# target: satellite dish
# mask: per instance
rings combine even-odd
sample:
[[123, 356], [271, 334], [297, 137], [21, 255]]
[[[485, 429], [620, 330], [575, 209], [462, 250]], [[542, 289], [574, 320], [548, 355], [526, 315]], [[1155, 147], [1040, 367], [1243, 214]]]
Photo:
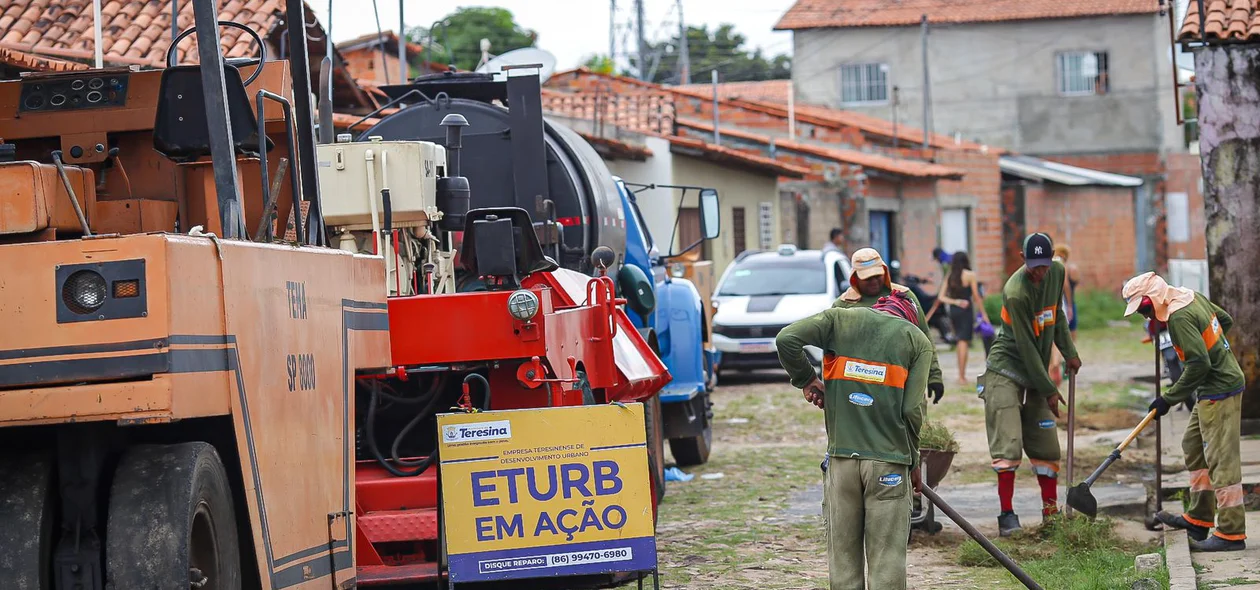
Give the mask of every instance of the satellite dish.
[[556, 57], [549, 52], [536, 48], [528, 47], [510, 51], [494, 57], [476, 69], [476, 72], [494, 74], [496, 80], [503, 80], [508, 75], [503, 71], [505, 67], [528, 65], [536, 65], [541, 83], [545, 83], [556, 71]]

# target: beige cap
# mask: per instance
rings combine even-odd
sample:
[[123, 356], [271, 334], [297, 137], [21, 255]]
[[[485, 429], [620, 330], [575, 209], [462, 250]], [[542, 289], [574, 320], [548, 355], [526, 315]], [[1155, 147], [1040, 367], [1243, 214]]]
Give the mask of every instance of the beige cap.
[[887, 275], [887, 268], [880, 254], [874, 248], [863, 248], [858, 250], [852, 255], [851, 260], [855, 275], [860, 279], [864, 280], [882, 274]]

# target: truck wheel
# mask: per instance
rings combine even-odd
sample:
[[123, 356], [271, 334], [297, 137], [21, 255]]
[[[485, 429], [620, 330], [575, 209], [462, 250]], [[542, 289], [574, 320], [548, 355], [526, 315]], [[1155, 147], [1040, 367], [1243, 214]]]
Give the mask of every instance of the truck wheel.
[[664, 447], [662, 413], [659, 396], [654, 394], [650, 399], [644, 402], [644, 413], [646, 426], [648, 457], [650, 476], [651, 490], [653, 495], [654, 521], [658, 512], [655, 507], [664, 499], [666, 485], [664, 473]]
[[707, 462], [710, 454], [712, 438], [712, 424], [708, 413], [709, 402], [707, 394], [703, 394], [706, 415], [703, 417], [705, 424], [702, 434], [690, 437], [669, 439], [671, 451], [679, 467], [689, 467], [703, 464]]
[[52, 475], [52, 461], [46, 456], [28, 455], [6, 459], [0, 466], [0, 556], [0, 588], [18, 590], [46, 590], [52, 587], [50, 560], [53, 537], [53, 503], [50, 498]]
[[133, 447], [122, 458], [115, 474], [110, 497], [106, 545], [107, 581], [114, 588], [200, 588], [204, 590], [240, 590], [242, 586], [236, 521], [226, 472], [214, 448], [206, 442], [191, 442], [173, 445], [148, 445]]

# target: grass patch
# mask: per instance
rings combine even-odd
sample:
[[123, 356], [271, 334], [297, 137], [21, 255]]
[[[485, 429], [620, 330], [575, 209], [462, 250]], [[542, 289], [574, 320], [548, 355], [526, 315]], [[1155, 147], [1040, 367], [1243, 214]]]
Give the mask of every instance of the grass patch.
[[960, 445], [954, 436], [953, 432], [942, 423], [928, 419], [923, 426], [920, 435], [920, 447], [924, 449], [931, 449], [949, 452], [958, 452], [960, 449]]
[[[1073, 518], [1059, 517], [1011, 538], [998, 540], [995, 544], [1047, 589], [1102, 590], [1128, 588], [1139, 578], [1133, 567], [1134, 557], [1139, 554], [1154, 551], [1154, 547], [1122, 540], [1114, 531], [1114, 522], [1106, 518], [1091, 521], [1082, 517]], [[975, 541], [968, 541], [958, 549], [957, 561], [960, 565], [978, 568], [1002, 568], [999, 564]], [[1002, 570], [995, 573], [993, 581], [1006, 587], [1020, 587], [1013, 577]], [[1166, 568], [1154, 577], [1163, 584], [1169, 583]]]

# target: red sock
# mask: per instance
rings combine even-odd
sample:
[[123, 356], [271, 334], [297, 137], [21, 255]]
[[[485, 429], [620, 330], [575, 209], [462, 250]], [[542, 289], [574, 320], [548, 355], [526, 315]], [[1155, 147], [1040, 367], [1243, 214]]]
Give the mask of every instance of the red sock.
[[1058, 512], [1057, 501], [1057, 478], [1049, 477], [1042, 475], [1037, 476], [1043, 502], [1043, 515], [1051, 515]]
[[1004, 513], [1013, 512], [1013, 507], [1012, 503], [1016, 474], [1014, 471], [1002, 471], [998, 473], [998, 491], [1000, 502], [1001, 511]]

